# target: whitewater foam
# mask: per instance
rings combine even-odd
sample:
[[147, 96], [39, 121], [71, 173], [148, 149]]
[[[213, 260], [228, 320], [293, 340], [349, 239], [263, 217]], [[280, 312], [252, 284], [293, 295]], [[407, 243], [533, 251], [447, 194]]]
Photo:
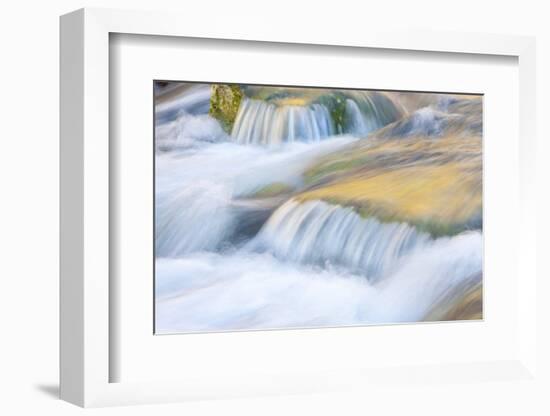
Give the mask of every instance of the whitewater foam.
[[481, 256], [482, 238], [480, 233], [474, 232], [447, 239], [437, 240], [429, 249], [415, 252], [403, 257], [391, 274], [373, 285], [364, 277], [351, 274], [344, 269], [324, 268], [281, 261], [268, 253], [253, 253], [242, 250], [232, 254], [204, 253], [193, 253], [181, 259], [156, 259], [156, 332], [161, 333], [225, 331], [249, 329], [296, 328], [363, 325], [420, 321], [443, 296], [458, 287], [465, 291], [480, 281], [482, 263]]
[[398, 260], [402, 256], [413, 250], [417, 250], [432, 244], [432, 240], [427, 233], [418, 232], [415, 228], [404, 223], [382, 223], [374, 218], [361, 218], [352, 208], [329, 204], [323, 201], [315, 200], [301, 203], [295, 200], [290, 200], [276, 210], [263, 227], [258, 235], [250, 244], [251, 248], [262, 251], [270, 251], [281, 259], [303, 263], [324, 264], [328, 262], [344, 266], [354, 272], [363, 274], [370, 280], [376, 279]]
[[302, 173], [313, 160], [353, 142], [354, 138], [342, 136], [316, 145], [301, 143], [289, 143], [275, 150], [254, 146], [242, 146], [228, 142], [216, 144], [204, 144], [200, 147], [172, 151], [164, 153], [158, 152], [156, 158], [155, 194], [156, 214], [156, 245], [157, 255], [172, 257], [199, 250], [215, 250], [235, 232], [239, 216], [246, 215], [246, 211], [234, 208], [233, 203], [236, 199], [245, 197], [276, 181], [295, 188], [302, 185]]

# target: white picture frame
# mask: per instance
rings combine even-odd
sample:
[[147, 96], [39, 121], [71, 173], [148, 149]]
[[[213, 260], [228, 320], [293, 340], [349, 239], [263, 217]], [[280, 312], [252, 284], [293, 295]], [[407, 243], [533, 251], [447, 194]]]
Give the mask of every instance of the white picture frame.
[[[535, 197], [535, 42], [533, 38], [516, 36], [460, 33], [402, 32], [363, 28], [333, 33], [314, 27], [306, 32], [298, 28], [286, 28], [281, 32], [276, 24], [264, 23], [247, 28], [246, 35], [235, 32], [234, 22], [220, 19], [206, 28], [199, 20], [186, 19], [174, 13], [125, 11], [102, 9], [81, 9], [61, 18], [61, 351], [61, 398], [82, 407], [179, 401], [193, 399], [328, 391], [341, 388], [341, 380], [352, 378], [357, 386], [435, 379], [458, 380], [475, 383], [486, 379], [537, 380], [536, 236]], [[334, 370], [330, 377], [320, 377], [314, 373], [299, 375], [283, 372], [276, 377], [268, 376], [237, 382], [234, 374], [218, 374], [214, 380], [211, 376], [195, 377], [176, 381], [112, 382], [110, 366], [117, 358], [110, 349], [110, 313], [111, 303], [109, 243], [110, 239], [110, 171], [113, 167], [109, 155], [109, 36], [114, 33], [259, 42], [278, 42], [283, 49], [285, 44], [320, 45], [461, 54], [502, 55], [517, 58], [519, 67], [519, 196], [519, 207], [517, 254], [517, 272], [522, 274], [517, 293], [518, 324], [517, 353], [505, 360], [464, 363], [442, 363], [436, 366], [418, 364], [414, 371], [409, 368], [380, 368], [367, 371]]]

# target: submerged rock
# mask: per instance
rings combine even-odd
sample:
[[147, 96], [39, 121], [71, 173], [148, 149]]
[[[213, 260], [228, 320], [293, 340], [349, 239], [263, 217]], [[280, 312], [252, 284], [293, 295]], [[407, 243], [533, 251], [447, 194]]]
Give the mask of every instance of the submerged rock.
[[482, 275], [480, 273], [466, 280], [463, 284], [453, 288], [454, 289], [446, 293], [434, 302], [434, 306], [424, 318], [423, 321], [444, 321], [467, 320], [478, 320], [483, 319], [483, 292]]
[[414, 115], [389, 125], [375, 132], [367, 138], [320, 160], [307, 170], [304, 178], [307, 188], [295, 198], [303, 202], [317, 199], [344, 206], [353, 207], [362, 217], [374, 217], [383, 222], [406, 222], [436, 237], [443, 235], [454, 235], [466, 230], [482, 228], [482, 143], [480, 133], [481, 107], [480, 101], [472, 100], [467, 103], [458, 102], [448, 103], [449, 111], [457, 111], [451, 114], [445, 113], [437, 126], [426, 130], [424, 123], [417, 123]]

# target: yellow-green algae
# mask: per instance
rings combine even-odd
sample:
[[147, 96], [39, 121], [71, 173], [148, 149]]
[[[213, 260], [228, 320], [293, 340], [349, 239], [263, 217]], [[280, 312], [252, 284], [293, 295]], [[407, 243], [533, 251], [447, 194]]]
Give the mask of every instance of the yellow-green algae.
[[237, 115], [240, 104], [243, 97], [243, 93], [241, 89], [238, 85], [212, 84], [211, 89], [210, 109], [209, 114], [220, 121], [220, 123], [226, 132], [230, 133]]

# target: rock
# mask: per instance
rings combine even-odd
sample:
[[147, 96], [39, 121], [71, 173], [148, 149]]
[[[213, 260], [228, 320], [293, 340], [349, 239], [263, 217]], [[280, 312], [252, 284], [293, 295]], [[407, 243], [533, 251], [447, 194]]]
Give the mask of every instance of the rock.
[[482, 279], [481, 274], [464, 284], [447, 293], [438, 300], [427, 315], [423, 319], [423, 321], [445, 321], [468, 320], [478, 320], [483, 319], [483, 290]]
[[435, 237], [457, 234], [467, 229], [481, 229], [482, 207], [482, 174], [481, 137], [448, 137], [435, 140], [428, 138], [418, 138], [394, 140], [371, 139], [355, 143], [347, 149], [328, 156], [308, 169], [305, 175], [306, 189], [295, 197], [302, 201], [319, 199], [335, 204], [352, 207], [363, 217], [374, 217], [383, 222], [406, 222]]
[[243, 93], [241, 89], [238, 85], [212, 84], [211, 89], [210, 107], [209, 114], [220, 121], [220, 123], [226, 132], [230, 133], [237, 115], [240, 104], [243, 97]]

